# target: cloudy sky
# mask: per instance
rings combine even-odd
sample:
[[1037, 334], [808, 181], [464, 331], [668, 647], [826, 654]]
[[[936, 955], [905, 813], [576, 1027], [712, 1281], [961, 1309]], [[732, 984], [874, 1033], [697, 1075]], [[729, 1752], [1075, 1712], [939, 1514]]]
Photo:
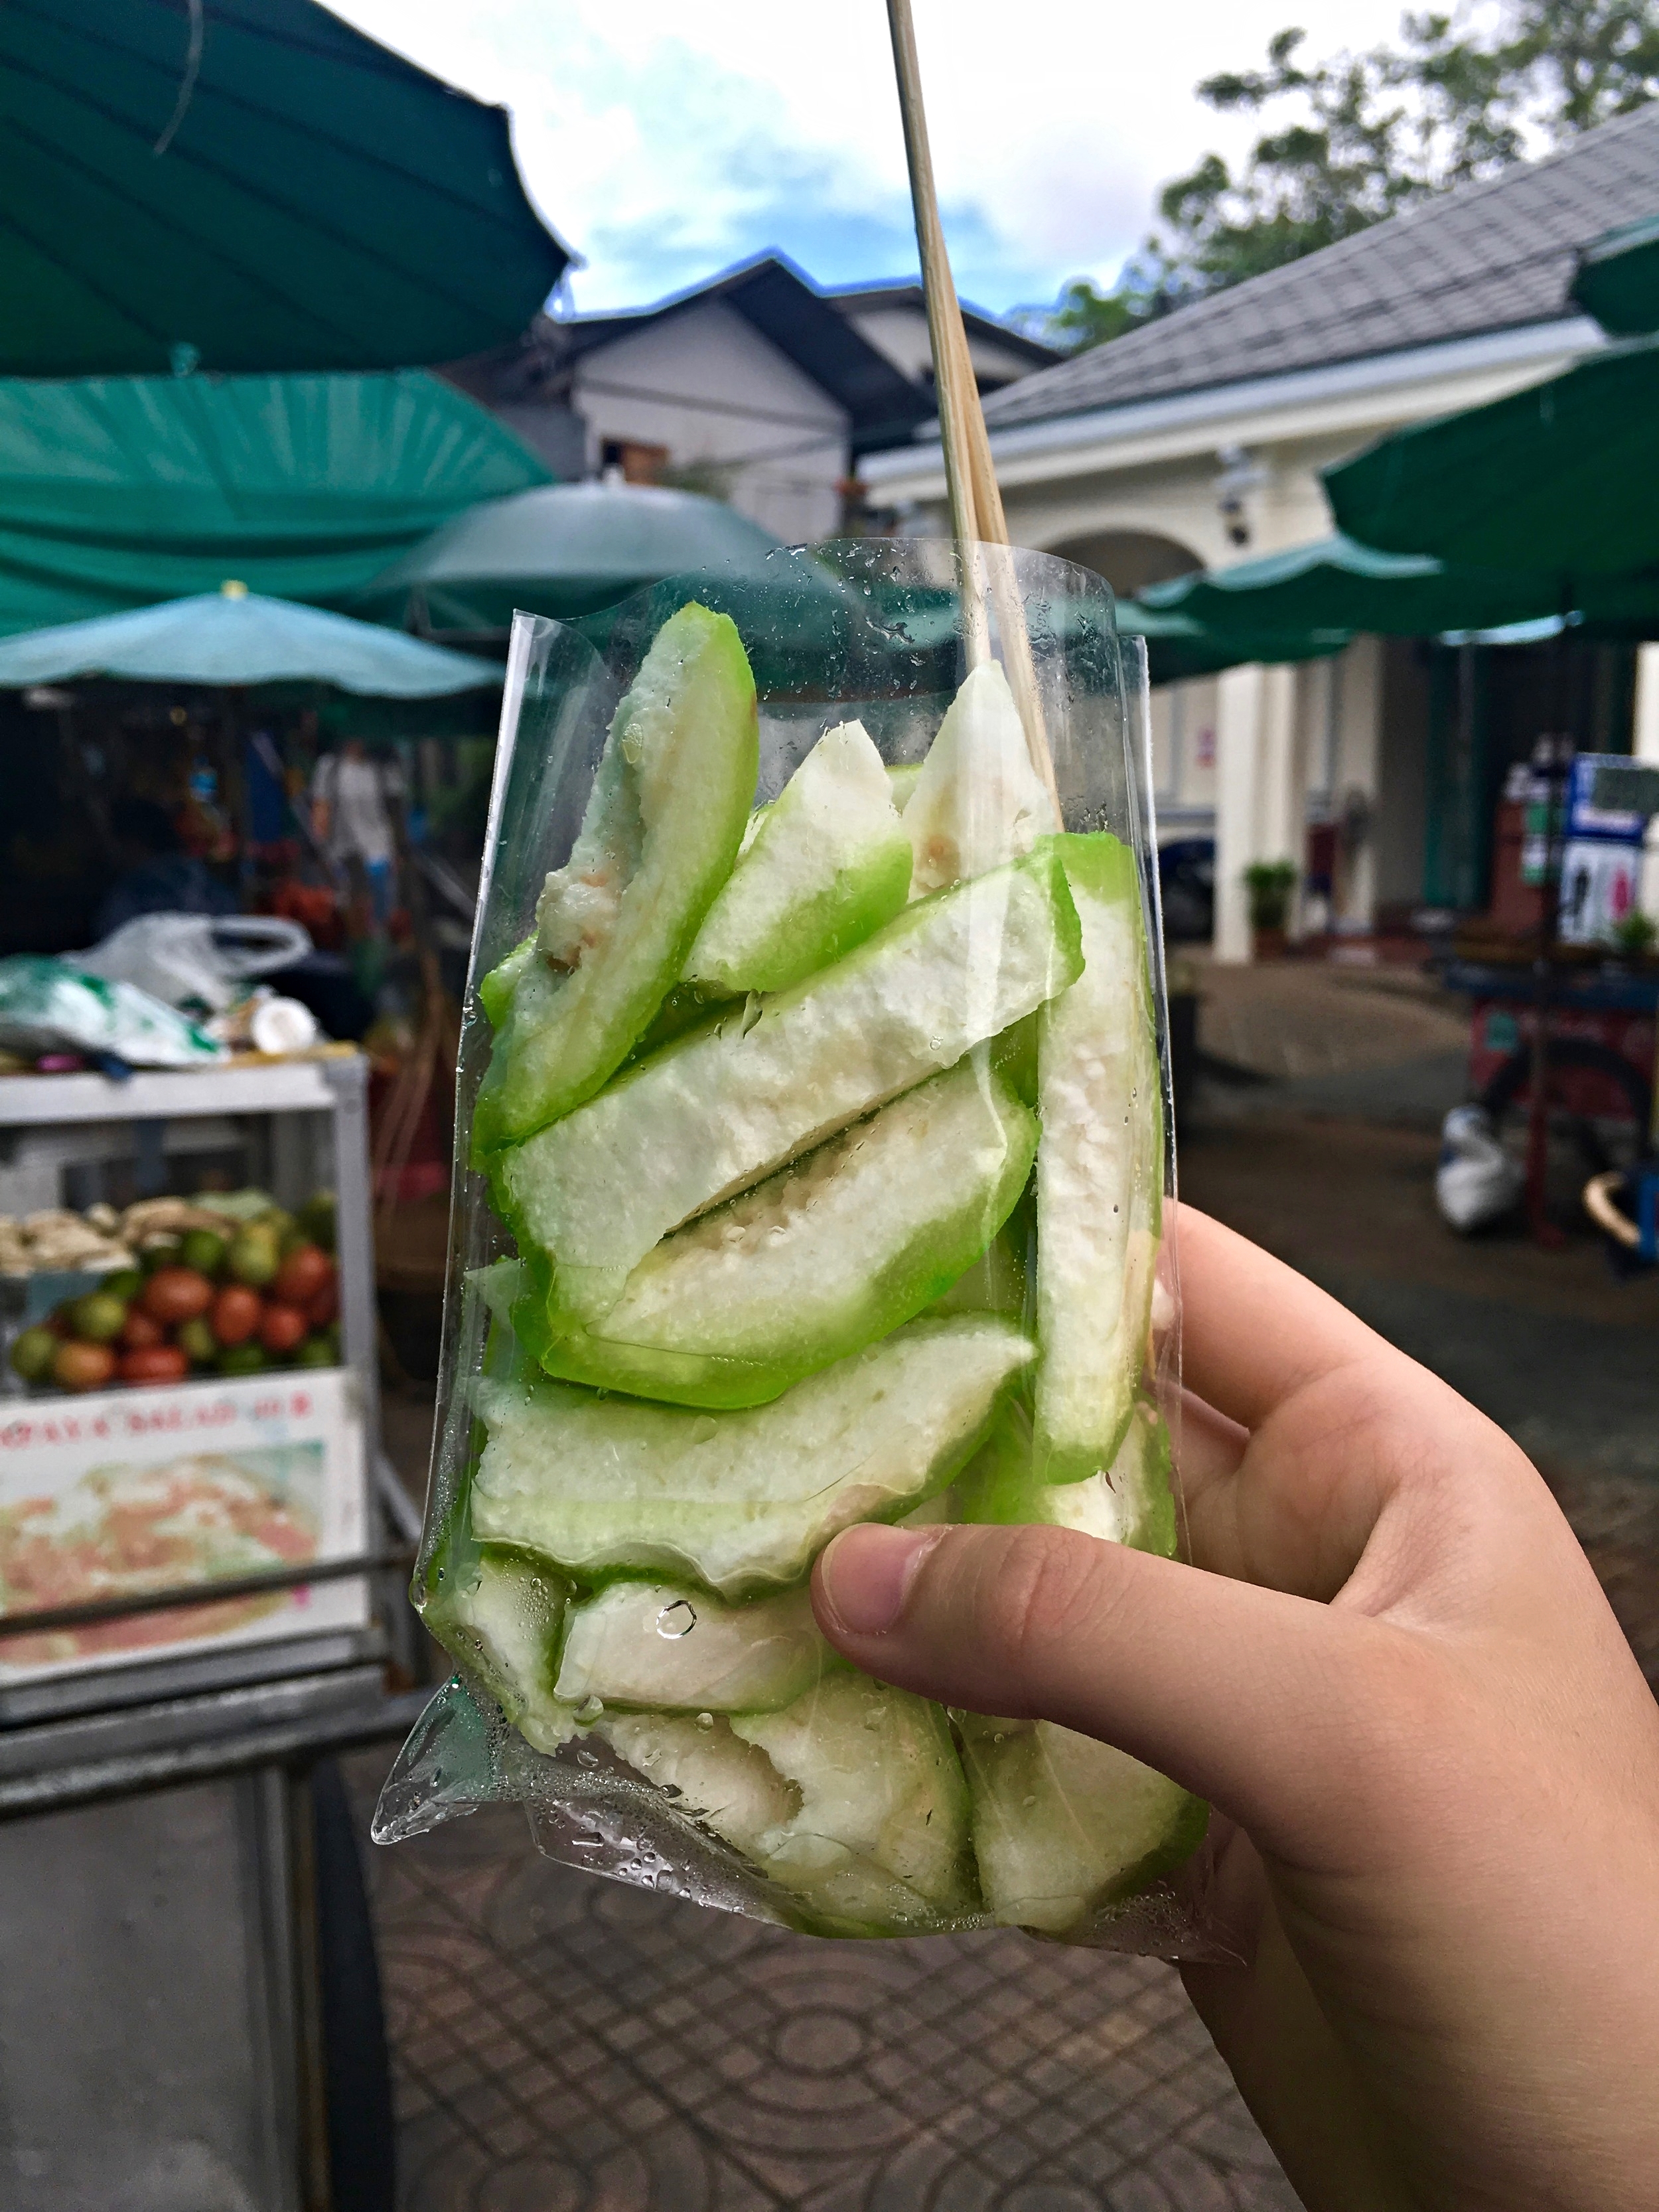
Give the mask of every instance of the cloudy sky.
[[[825, 284], [896, 276], [914, 270], [915, 258], [884, 1], [878, 0], [331, 0], [338, 14], [453, 83], [513, 110], [519, 162], [537, 204], [588, 264], [571, 279], [574, 304], [587, 310], [649, 302], [767, 246], [781, 247]], [[1068, 276], [1109, 277], [1146, 232], [1158, 186], [1212, 146], [1232, 157], [1251, 137], [1250, 121], [1214, 115], [1192, 96], [1200, 76], [1259, 63], [1267, 38], [1288, 21], [1304, 25], [1316, 53], [1392, 35], [1401, 0], [914, 0], [940, 194], [959, 290], [993, 312], [1050, 301]]]

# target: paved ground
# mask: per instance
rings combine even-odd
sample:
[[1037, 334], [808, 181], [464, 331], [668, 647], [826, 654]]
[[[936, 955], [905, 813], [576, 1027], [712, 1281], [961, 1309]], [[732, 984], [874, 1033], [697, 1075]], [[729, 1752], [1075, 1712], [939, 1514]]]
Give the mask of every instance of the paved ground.
[[[1295, 2203], [1166, 1967], [1000, 1936], [829, 1947], [574, 1874], [538, 1858], [516, 1814], [492, 1813], [369, 1857], [392, 2034], [406, 2212], [735, 2212], [800, 2206], [816, 2212], [1218, 2212]], [[1206, 974], [1202, 1044], [1213, 1058], [1263, 1079], [1211, 1085], [1182, 1142], [1182, 1192], [1281, 1254], [1485, 1407], [1530, 1449], [1554, 1485], [1650, 1674], [1659, 1681], [1659, 1424], [1653, 1417], [1659, 1280], [1614, 1284], [1588, 1232], [1547, 1255], [1514, 1235], [1466, 1243], [1449, 1235], [1432, 1210], [1435, 1128], [1461, 1093], [1462, 1017], [1409, 975], [1288, 968]], [[389, 1403], [388, 1438], [417, 1484], [430, 1430], [430, 1401], [413, 1394]], [[367, 1756], [351, 1771], [365, 1826], [379, 1772]]]

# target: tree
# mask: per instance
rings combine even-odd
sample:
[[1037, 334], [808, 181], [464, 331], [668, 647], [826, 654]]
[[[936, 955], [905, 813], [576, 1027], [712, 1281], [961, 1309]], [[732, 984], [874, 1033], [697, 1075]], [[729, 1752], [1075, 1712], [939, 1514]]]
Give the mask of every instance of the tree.
[[1284, 29], [1270, 42], [1263, 70], [1213, 76], [1197, 86], [1198, 96], [1219, 112], [1292, 109], [1285, 123], [1259, 137], [1238, 175], [1213, 152], [1161, 191], [1158, 227], [1109, 291], [1080, 279], [1065, 289], [1045, 327], [1052, 342], [1080, 348], [1120, 336], [1158, 315], [1346, 237], [1435, 192], [1495, 174], [1531, 149], [1544, 150], [1659, 96], [1659, 0], [1510, 0], [1491, 31], [1468, 31], [1447, 14], [1407, 14], [1398, 44], [1305, 66], [1302, 30]]

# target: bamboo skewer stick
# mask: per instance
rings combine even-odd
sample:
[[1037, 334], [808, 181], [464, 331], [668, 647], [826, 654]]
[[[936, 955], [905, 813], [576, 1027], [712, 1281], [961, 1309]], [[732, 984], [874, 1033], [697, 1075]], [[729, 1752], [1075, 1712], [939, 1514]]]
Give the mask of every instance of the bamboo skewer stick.
[[939, 212], [910, 0], [887, 0], [936, 384], [950, 510], [962, 581], [965, 650], [970, 670], [993, 658], [979, 548], [987, 548], [985, 562], [1009, 684], [1021, 719], [1032, 764], [1049, 794], [1057, 828], [1063, 821], [1024, 605], [1008, 546], [1008, 531]]

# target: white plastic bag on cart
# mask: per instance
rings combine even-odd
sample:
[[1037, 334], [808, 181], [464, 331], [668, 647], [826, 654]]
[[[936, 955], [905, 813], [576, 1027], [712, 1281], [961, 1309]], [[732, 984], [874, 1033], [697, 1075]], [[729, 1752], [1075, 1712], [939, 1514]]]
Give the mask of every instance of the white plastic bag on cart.
[[1440, 1212], [1449, 1225], [1463, 1234], [1489, 1224], [1510, 1212], [1518, 1200], [1524, 1182], [1521, 1168], [1501, 1146], [1491, 1115], [1480, 1105], [1470, 1104], [1452, 1109], [1443, 1122], [1441, 1152], [1436, 1176], [1436, 1196]]
[[217, 917], [185, 913], [156, 913], [134, 917], [94, 948], [72, 957], [78, 970], [115, 982], [125, 982], [175, 1007], [194, 1000], [210, 1012], [221, 1012], [245, 995], [251, 979], [289, 967], [312, 950], [312, 941], [302, 924], [275, 916]]

